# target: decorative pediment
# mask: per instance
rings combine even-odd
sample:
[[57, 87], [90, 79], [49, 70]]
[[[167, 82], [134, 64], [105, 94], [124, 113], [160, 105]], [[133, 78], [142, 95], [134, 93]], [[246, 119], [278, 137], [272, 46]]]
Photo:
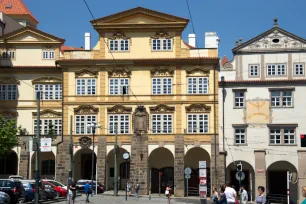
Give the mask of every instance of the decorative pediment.
[[[40, 112], [40, 117], [43, 118], [57, 118], [62, 117], [62, 113], [60, 112], [55, 111], [50, 109], [46, 109]], [[37, 112], [34, 112], [32, 113], [33, 117], [37, 117]]]
[[129, 39], [131, 38], [126, 36], [122, 33], [118, 33], [120, 32], [116, 33], [113, 33], [113, 35], [107, 39], [113, 40], [118, 39], [126, 39], [124, 40]]
[[191, 105], [186, 107], [186, 112], [209, 112], [211, 111], [211, 107], [207, 106], [204, 104], [191, 104]]
[[115, 106], [107, 108], [107, 112], [110, 113], [130, 113], [132, 112], [132, 108], [123, 106], [124, 105], [115, 105]]
[[32, 80], [32, 84], [60, 84], [62, 83], [62, 79], [57, 77], [49, 76], [47, 77], [42, 77]]
[[20, 81], [16, 78], [12, 76], [0, 76], [0, 84], [20, 84]]
[[174, 75], [174, 70], [169, 69], [169, 67], [161, 66], [159, 67], [157, 67], [152, 70], [151, 71], [151, 76], [167, 76], [171, 75], [170, 76]]
[[150, 112], [153, 113], [162, 113], [173, 112], [175, 111], [175, 107], [171, 107], [164, 104], [160, 104], [154, 107], [150, 107]]
[[186, 73], [190, 75], [190, 74], [199, 73], [205, 75], [206, 75], [210, 73], [210, 69], [209, 68], [197, 65], [198, 66], [195, 66], [186, 70]]
[[232, 63], [228, 62], [226, 62], [223, 66], [224, 69], [233, 69], [233, 67]]
[[85, 67], [87, 68], [80, 69], [80, 70], [75, 72], [75, 77], [77, 77], [75, 78], [80, 77], [87, 74], [88, 75], [92, 76], [93, 77], [97, 77], [98, 75], [98, 71], [96, 71], [92, 69]]
[[169, 39], [174, 37], [172, 36], [171, 36], [166, 32], [158, 32], [153, 36], [150, 37], [154, 39], [164, 38]]
[[77, 115], [92, 114], [97, 114], [99, 112], [99, 108], [95, 108], [94, 106], [90, 105], [81, 105], [77, 108], [74, 108], [74, 113]]
[[117, 68], [112, 68], [112, 69], [108, 71], [109, 77], [130, 77], [131, 73], [131, 72], [128, 68], [124, 67], [115, 67]]
[[45, 46], [43, 49], [43, 51], [53, 51], [55, 49], [51, 46]]
[[7, 119], [13, 118], [17, 118], [18, 116], [18, 112], [5, 111], [1, 111], [3, 112], [0, 112], [0, 115]]

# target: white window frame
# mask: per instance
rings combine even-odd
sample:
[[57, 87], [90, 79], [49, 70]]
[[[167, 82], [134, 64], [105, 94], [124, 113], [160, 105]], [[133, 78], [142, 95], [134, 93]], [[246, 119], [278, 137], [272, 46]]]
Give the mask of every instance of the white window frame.
[[294, 76], [304, 76], [305, 74], [305, 64], [303, 63], [294, 63], [294, 71], [293, 69], [294, 73]]
[[55, 59], [55, 51], [53, 50], [43, 50], [42, 55], [42, 59]]
[[283, 140], [284, 144], [293, 145], [297, 142], [294, 141], [296, 140], [295, 137], [296, 139], [295, 132], [295, 128], [284, 128], [283, 131], [283, 136], [284, 134]]
[[[188, 134], [198, 134], [209, 133], [209, 115], [207, 114], [187, 114], [187, 130]], [[203, 126], [202, 127], [202, 128], [199, 127]]]
[[152, 124], [151, 122], [152, 128], [152, 133], [155, 134], [168, 134], [172, 133], [173, 123], [173, 115], [171, 114], [152, 114], [151, 116]]
[[96, 78], [79, 78], [77, 79], [76, 80], [76, 95], [96, 95], [97, 93], [97, 82]]
[[[50, 123], [52, 124], [56, 133], [56, 135], [61, 135], [62, 133], [62, 120], [60, 119], [54, 119], [46, 118], [44, 119], [40, 119], [40, 134], [44, 135], [48, 135], [49, 127]], [[34, 133], [36, 136], [37, 132], [37, 120], [35, 119], [33, 123], [34, 125]]]
[[260, 68], [259, 64], [250, 64], [249, 67], [249, 77], [259, 77], [260, 75]]
[[209, 92], [209, 78], [207, 77], [187, 77], [188, 87], [188, 94], [208, 94]]
[[173, 49], [173, 39], [171, 38], [160, 38], [158, 39], [152, 39], [152, 48], [151, 46], [152, 51], [172, 51]]
[[[282, 145], [284, 146], [288, 145], [288, 146], [292, 145], [296, 145], [296, 127], [287, 126], [285, 127], [273, 127], [273, 126], [269, 128], [269, 144], [272, 145]], [[276, 130], [279, 133], [275, 133]], [[278, 136], [278, 138], [275, 138], [275, 136]], [[273, 132], [275, 132], [274, 133], [270, 133]]]
[[127, 87], [125, 88], [126, 90], [126, 94], [124, 95], [128, 95], [129, 93], [129, 78], [110, 78], [109, 81], [109, 94], [112, 95], [123, 95], [123, 87]]
[[[246, 90], [233, 90], [234, 94], [234, 107], [237, 108], [241, 108], [245, 107], [245, 106]], [[242, 92], [243, 96], [240, 95]], [[239, 94], [238, 96], [236, 95]]]
[[34, 94], [35, 94], [34, 98], [36, 99], [37, 95], [37, 92], [41, 92], [40, 96], [41, 100], [61, 100], [62, 98], [62, 85], [60, 84], [35, 84], [34, 89], [35, 90]]
[[1, 54], [0, 58], [5, 59], [15, 59], [15, 50], [10, 50], [6, 51], [2, 51], [0, 52]]
[[76, 115], [75, 118], [75, 133], [79, 135], [80, 134], [86, 135], [94, 133], [93, 132], [93, 128], [88, 128], [87, 125], [92, 123], [92, 122], [96, 123], [97, 121], [97, 115]]
[[152, 78], [152, 94], [155, 95], [168, 95], [172, 94], [172, 78]]
[[272, 128], [270, 129], [269, 130], [269, 143], [272, 145], [280, 145], [281, 143], [281, 134], [282, 130], [279, 128]]
[[267, 64], [267, 75], [268, 77], [279, 76], [286, 76], [287, 74], [287, 68], [286, 64]]
[[109, 114], [108, 117], [108, 133], [111, 134], [115, 134], [115, 129], [117, 125], [117, 134], [129, 134], [130, 132], [130, 115], [128, 114]]
[[[247, 129], [244, 127], [235, 127], [234, 130], [234, 136], [235, 136], [234, 140], [236, 145], [243, 145], [247, 144], [246, 140], [247, 134]], [[243, 140], [244, 142], [241, 141]], [[240, 132], [237, 132], [238, 131]]]
[[[279, 107], [284, 107], [282, 108], [289, 107], [293, 107], [294, 100], [293, 99], [293, 90], [271, 90], [270, 92], [271, 106], [272, 108]], [[273, 93], [279, 93], [279, 96], [273, 96]], [[287, 93], [291, 93], [291, 96], [286, 95]], [[279, 105], [276, 105], [276, 103], [279, 103]], [[288, 100], [289, 99], [291, 100]]]
[[0, 84], [0, 100], [17, 100], [18, 86], [15, 84]]
[[130, 49], [130, 40], [128, 39], [116, 39], [114, 40], [109, 40], [109, 47], [110, 51], [115, 52], [128, 52]]

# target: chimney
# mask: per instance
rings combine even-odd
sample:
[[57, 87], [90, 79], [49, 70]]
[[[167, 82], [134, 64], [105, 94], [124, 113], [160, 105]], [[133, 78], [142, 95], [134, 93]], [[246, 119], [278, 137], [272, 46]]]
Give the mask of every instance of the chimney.
[[218, 48], [218, 45], [220, 41], [219, 37], [218, 37], [216, 32], [205, 32], [205, 48]]
[[189, 34], [188, 37], [188, 44], [193, 47], [196, 47], [196, 35], [194, 34]]
[[85, 50], [91, 50], [91, 34], [89, 33], [85, 33]]

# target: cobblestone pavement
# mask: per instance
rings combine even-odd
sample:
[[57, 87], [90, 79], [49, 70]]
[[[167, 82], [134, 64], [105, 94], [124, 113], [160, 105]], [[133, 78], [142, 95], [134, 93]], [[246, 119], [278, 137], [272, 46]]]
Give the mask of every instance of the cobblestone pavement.
[[[167, 204], [167, 199], [164, 197], [152, 197], [150, 201], [148, 197], [142, 197], [138, 198], [132, 197], [128, 197], [127, 201], [125, 200], [125, 196], [121, 196], [115, 197], [110, 195], [106, 195], [100, 194], [101, 195], [94, 196], [89, 198], [90, 204], [115, 204], [119, 203], [136, 204], [134, 203], [141, 204]], [[200, 204], [200, 200], [197, 198], [188, 198], [190, 199], [182, 198], [174, 198], [172, 199], [171, 200], [171, 204]], [[75, 201], [75, 204], [85, 204], [85, 197], [83, 194], [82, 196], [78, 196]], [[67, 201], [60, 201], [55, 203], [63, 204], [67, 204]], [[207, 204], [211, 203], [212, 202], [208, 201]]]

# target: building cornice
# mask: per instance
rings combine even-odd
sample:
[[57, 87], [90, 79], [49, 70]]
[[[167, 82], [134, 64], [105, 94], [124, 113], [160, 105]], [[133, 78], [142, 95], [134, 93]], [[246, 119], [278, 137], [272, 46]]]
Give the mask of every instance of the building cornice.
[[[282, 80], [242, 80], [228, 81], [224, 81], [224, 85], [225, 87], [234, 86], [252, 86], [269, 85], [293, 85], [306, 84], [306, 79], [294, 79], [292, 80], [286, 79]], [[219, 82], [219, 86], [221, 89], [222, 85], [222, 82]]]

